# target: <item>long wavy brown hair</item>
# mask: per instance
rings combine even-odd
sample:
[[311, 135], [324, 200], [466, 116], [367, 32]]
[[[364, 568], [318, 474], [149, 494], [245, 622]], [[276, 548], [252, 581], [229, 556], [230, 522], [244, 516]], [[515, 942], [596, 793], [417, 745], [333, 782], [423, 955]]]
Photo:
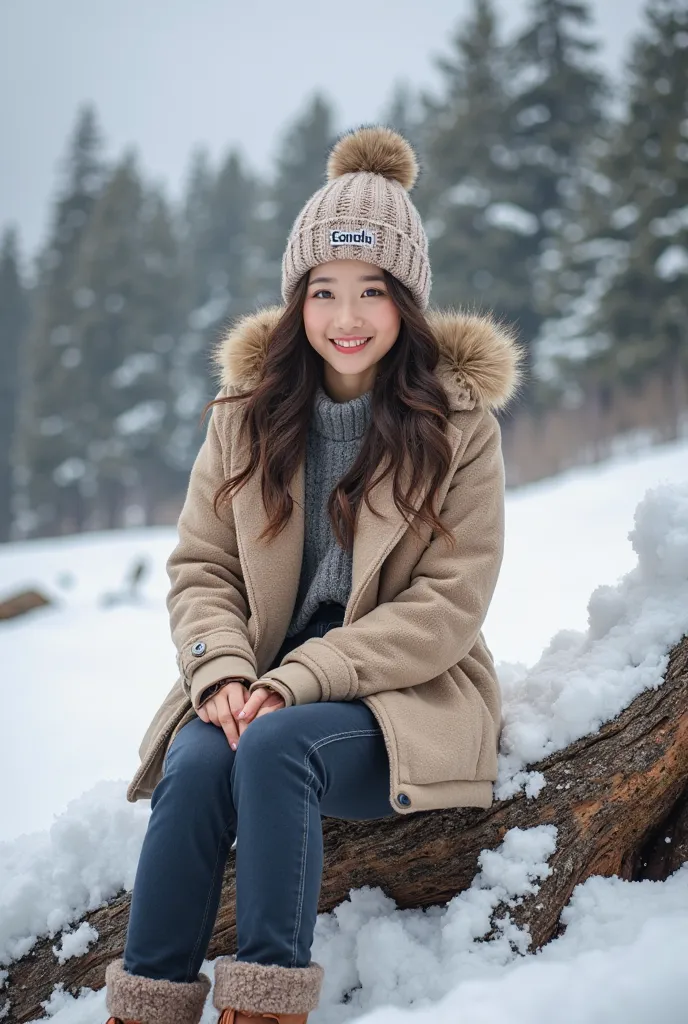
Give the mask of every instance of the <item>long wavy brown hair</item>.
[[[451, 448], [445, 432], [450, 404], [445, 389], [434, 371], [439, 358], [439, 347], [426, 319], [407, 288], [385, 270], [387, 288], [400, 313], [401, 323], [396, 342], [379, 362], [372, 391], [371, 420], [357, 458], [329, 496], [327, 508], [336, 540], [345, 550], [352, 551], [357, 512], [363, 499], [375, 515], [382, 516], [370, 503], [369, 492], [375, 484], [393, 472], [393, 496], [397, 509], [419, 536], [414, 519], [425, 523], [456, 545], [453, 535], [443, 526], [433, 507], [436, 490], [449, 469]], [[288, 524], [294, 503], [287, 487], [304, 453], [316, 385], [323, 382], [323, 359], [309, 343], [304, 329], [303, 310], [310, 275], [306, 272], [271, 334], [260, 382], [252, 390], [215, 399], [207, 405], [204, 414], [215, 405], [244, 401], [239, 430], [249, 432], [251, 457], [244, 469], [221, 484], [214, 498], [215, 513], [257, 471], [262, 471], [262, 495], [269, 522], [259, 539], [276, 536]], [[400, 478], [405, 452], [411, 457], [412, 475], [407, 491], [402, 494]], [[431, 484], [419, 510], [415, 513], [411, 501], [421, 484], [429, 479]]]

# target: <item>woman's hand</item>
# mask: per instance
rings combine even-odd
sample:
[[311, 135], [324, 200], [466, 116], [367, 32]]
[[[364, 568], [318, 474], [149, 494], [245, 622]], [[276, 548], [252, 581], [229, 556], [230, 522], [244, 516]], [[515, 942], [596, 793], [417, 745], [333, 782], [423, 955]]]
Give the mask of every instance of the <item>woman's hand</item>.
[[228, 742], [233, 750], [236, 750], [239, 738], [248, 723], [241, 722], [237, 723], [237, 716], [246, 705], [249, 694], [248, 689], [241, 681], [230, 681], [222, 687], [210, 698], [197, 709], [196, 713], [201, 720], [223, 729]]
[[285, 707], [285, 702], [282, 696], [267, 687], [259, 686], [249, 696], [245, 704], [238, 714], [239, 725], [245, 727], [256, 718]]

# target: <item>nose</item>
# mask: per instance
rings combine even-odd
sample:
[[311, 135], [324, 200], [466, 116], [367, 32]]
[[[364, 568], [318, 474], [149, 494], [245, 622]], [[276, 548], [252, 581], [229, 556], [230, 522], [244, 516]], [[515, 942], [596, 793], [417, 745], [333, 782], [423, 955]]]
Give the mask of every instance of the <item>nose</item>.
[[349, 334], [353, 334], [362, 327], [363, 318], [354, 301], [343, 298], [338, 302], [334, 319], [335, 330], [339, 332], [343, 335]]

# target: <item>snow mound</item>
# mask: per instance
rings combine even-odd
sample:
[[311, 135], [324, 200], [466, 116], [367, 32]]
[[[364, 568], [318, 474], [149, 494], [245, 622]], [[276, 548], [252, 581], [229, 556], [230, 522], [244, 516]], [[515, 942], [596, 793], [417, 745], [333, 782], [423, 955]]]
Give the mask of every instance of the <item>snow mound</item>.
[[598, 586], [588, 603], [588, 631], [559, 631], [537, 663], [529, 671], [511, 665], [501, 671], [504, 699], [499, 776], [495, 792], [497, 799], [507, 799], [526, 786], [526, 795], [536, 797], [543, 787], [542, 775], [522, 771], [527, 766], [585, 736], [598, 731], [601, 725], [617, 716], [642, 691], [660, 686], [668, 661], [668, 652], [688, 631], [688, 484], [657, 487], [647, 493], [635, 512], [635, 527], [629, 535], [639, 564], [615, 586]]
[[[130, 804], [126, 800], [126, 784], [121, 782], [101, 782], [70, 804], [65, 812], [56, 819], [49, 832], [23, 836], [12, 842], [0, 844], [0, 966], [5, 966], [28, 952], [40, 936], [53, 937], [88, 911], [96, 908], [122, 890], [132, 889], [138, 859], [150, 812], [147, 803]], [[88, 936], [80, 930], [64, 938], [61, 954], [64, 958], [74, 955]]]
[[353, 1011], [363, 1012], [374, 1005], [416, 1006], [429, 1005], [462, 981], [481, 975], [512, 962], [516, 952], [525, 953], [529, 940], [528, 932], [512, 924], [507, 911], [497, 920], [497, 926], [491, 935], [493, 913], [501, 906], [515, 905], [516, 898], [539, 891], [538, 881], [552, 873], [547, 863], [555, 848], [556, 830], [553, 826], [540, 826], [529, 830], [511, 829], [498, 849], [481, 853], [479, 861], [480, 870], [469, 888], [452, 899], [444, 908], [435, 907], [428, 910], [401, 910], [379, 889], [365, 887], [351, 892], [350, 898], [329, 914], [318, 917], [312, 957], [326, 969], [321, 1001], [324, 1021], [350, 1018]]

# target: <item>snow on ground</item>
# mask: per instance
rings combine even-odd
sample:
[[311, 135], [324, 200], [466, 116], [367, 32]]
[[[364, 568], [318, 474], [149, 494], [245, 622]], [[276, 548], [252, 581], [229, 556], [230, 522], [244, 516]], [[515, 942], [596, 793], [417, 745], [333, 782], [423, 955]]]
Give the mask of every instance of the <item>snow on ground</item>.
[[[0, 829], [0, 840], [50, 825], [54, 814], [64, 809], [68, 801], [101, 779], [130, 778], [138, 764], [138, 747], [148, 722], [177, 675], [174, 649], [170, 640], [165, 605], [167, 581], [163, 563], [174, 542], [175, 530], [159, 529], [67, 538], [0, 547], [0, 593], [28, 583], [49, 590], [59, 602], [57, 608], [37, 611], [24, 619], [0, 624], [0, 661], [4, 668], [4, 712], [0, 719], [0, 768], [3, 778], [15, 777], [17, 766], [22, 765], [22, 775], [4, 792]], [[103, 608], [98, 603], [100, 596], [119, 587], [131, 564], [142, 555], [150, 561], [151, 575], [143, 586], [144, 597], [140, 605]]]
[[[37, 934], [51, 934], [59, 958], [81, 954], [95, 937], [86, 927], [73, 932], [69, 924], [123, 887], [131, 887], [149, 804], [126, 804], [124, 781], [136, 765], [136, 746], [175, 669], [164, 609], [164, 558], [174, 540], [174, 531], [159, 530], [8, 546], [0, 555], [2, 588], [34, 581], [60, 595], [61, 605], [0, 629], [0, 655], [7, 670], [9, 710], [0, 723], [0, 769], [7, 781], [9, 837], [23, 827], [47, 824], [48, 815], [85, 789], [47, 831], [0, 844], [0, 967], [28, 950]], [[523, 664], [499, 666], [505, 691], [505, 717], [498, 796], [504, 797], [521, 783], [534, 799], [547, 780], [523, 774], [521, 767], [611, 718], [643, 688], [660, 685], [668, 648], [688, 629], [688, 447], [684, 443], [531, 487], [509, 497], [505, 565], [485, 632], [497, 660], [518, 658]], [[553, 1014], [566, 1024], [685, 1021], [685, 964], [688, 951], [688, 865], [664, 883], [632, 883], [594, 878], [577, 889], [565, 913], [566, 933], [537, 955], [521, 956], [528, 939], [504, 918], [501, 928], [485, 942], [492, 909], [536, 888], [556, 841], [555, 828], [508, 832], [499, 850], [484, 853], [473, 885], [443, 908], [401, 912], [380, 891], [363, 889], [319, 921], [313, 955], [326, 967], [326, 984], [314, 1024], [337, 1024], [371, 1010], [378, 1024], [395, 1024], [412, 1005], [416, 1019], [462, 1020], [469, 1024], [548, 1024]], [[140, 606], [102, 608], [98, 598], [119, 584], [132, 560], [145, 553], [153, 568]], [[46, 1011], [65, 1024], [100, 1021], [105, 1013], [102, 993], [85, 993], [78, 1001], [56, 989]], [[679, 484], [652, 491], [639, 508], [629, 546], [634, 507], [646, 489], [666, 480]], [[536, 665], [526, 670], [534, 646], [541, 650], [557, 627], [563, 627]], [[211, 1024], [217, 1015], [208, 1004], [204, 1021]], [[590, 592], [600, 582], [590, 602], [585, 633], [585, 609]]]
[[[0, 594], [31, 583], [51, 591], [59, 602], [57, 608], [38, 611], [18, 621], [0, 624], [0, 662], [5, 670], [4, 713], [0, 718], [0, 771], [6, 779], [22, 763], [21, 783], [5, 791], [0, 819], [0, 841], [48, 826], [69, 801], [101, 779], [129, 779], [138, 765], [138, 747], [146, 726], [177, 674], [165, 606], [167, 583], [164, 562], [175, 541], [175, 530], [162, 528], [98, 534], [0, 546]], [[532, 664], [559, 629], [586, 629], [588, 599], [598, 584], [611, 583], [634, 566], [636, 558], [627, 538], [636, 506], [649, 486], [688, 479], [688, 442], [653, 449], [641, 456], [582, 470], [508, 494], [505, 560], [485, 626], [486, 639], [497, 661]], [[119, 587], [129, 569], [138, 557], [146, 557], [152, 570], [143, 583], [141, 604], [102, 608], [98, 599]], [[513, 670], [501, 670], [505, 686], [514, 678]]]

